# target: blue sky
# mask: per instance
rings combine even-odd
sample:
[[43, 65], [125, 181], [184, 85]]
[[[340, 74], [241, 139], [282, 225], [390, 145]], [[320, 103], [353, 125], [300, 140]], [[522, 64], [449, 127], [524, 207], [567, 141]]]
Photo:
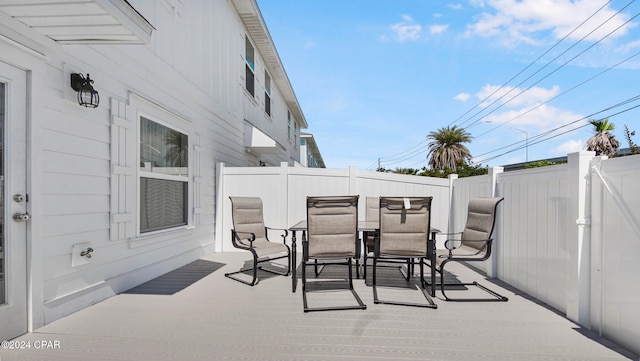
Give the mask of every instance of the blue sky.
[[474, 138], [467, 146], [478, 164], [496, 166], [525, 161], [550, 158], [581, 150], [593, 131], [587, 120], [607, 118], [617, 126], [613, 132], [623, 147], [629, 147], [624, 135], [624, 125], [638, 132], [633, 142], [640, 143], [640, 98], [640, 54], [640, 2], [593, 0], [455, 0], [257, 0], [261, 11], [309, 125], [305, 131], [313, 134], [328, 168], [344, 168], [354, 164], [360, 169], [375, 170], [378, 164], [388, 169], [400, 167], [421, 168], [427, 164], [427, 134], [447, 126], [464, 127]]

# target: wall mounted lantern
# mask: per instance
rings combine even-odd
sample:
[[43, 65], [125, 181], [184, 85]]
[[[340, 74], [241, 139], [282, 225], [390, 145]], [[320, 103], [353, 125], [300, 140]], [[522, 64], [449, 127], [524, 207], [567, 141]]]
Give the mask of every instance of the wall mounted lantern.
[[71, 88], [77, 92], [77, 97], [79, 105], [92, 108], [97, 108], [99, 104], [99, 95], [97, 91], [91, 85], [94, 81], [90, 79], [89, 74], [87, 74], [86, 78], [81, 74], [76, 73], [71, 73]]

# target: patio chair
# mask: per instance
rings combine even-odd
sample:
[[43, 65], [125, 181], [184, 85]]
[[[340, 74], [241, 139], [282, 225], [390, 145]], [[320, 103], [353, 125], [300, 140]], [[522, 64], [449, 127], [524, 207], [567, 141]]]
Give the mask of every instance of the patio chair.
[[[426, 283], [424, 277], [424, 264], [429, 254], [428, 249], [428, 241], [430, 233], [430, 221], [432, 197], [380, 197], [380, 225], [379, 236], [376, 241], [373, 264], [373, 291], [374, 303], [436, 308], [438, 307], [433, 301], [426, 289]], [[377, 276], [379, 263], [412, 262], [418, 259], [420, 268], [420, 281], [418, 285], [428, 303], [419, 303], [399, 301], [383, 301], [378, 298], [378, 281]], [[407, 272], [410, 281], [412, 273]], [[408, 283], [403, 281], [404, 285]]]
[[[266, 227], [263, 220], [263, 204], [261, 199], [257, 197], [229, 197], [232, 204], [232, 216], [233, 220], [232, 241], [234, 247], [251, 252], [253, 259], [253, 267], [248, 269], [243, 268], [238, 271], [224, 274], [225, 276], [232, 279], [252, 286], [258, 283], [257, 270], [260, 269], [267, 272], [279, 275], [288, 276], [290, 272], [290, 250], [286, 243], [286, 239], [288, 231], [284, 229]], [[272, 270], [259, 266], [262, 263], [269, 262], [283, 258], [287, 258], [286, 272], [280, 272]], [[268, 237], [269, 231], [278, 230], [285, 232], [281, 235], [283, 239], [282, 243], [270, 241]], [[244, 274], [248, 272], [252, 272], [252, 279], [250, 282], [238, 277], [237, 274]]]
[[[466, 224], [462, 232], [445, 234], [448, 236], [460, 236], [445, 241], [445, 249], [437, 250], [437, 256], [436, 260], [441, 277], [441, 290], [444, 296], [447, 301], [508, 301], [508, 298], [501, 295], [487, 288], [476, 281], [469, 283], [444, 283], [444, 270], [446, 265], [451, 262], [478, 262], [487, 260], [491, 255], [493, 240], [491, 237], [495, 224], [497, 207], [504, 197], [491, 197], [489, 198], [474, 198], [469, 201]], [[493, 296], [492, 298], [453, 298], [446, 295], [445, 286], [456, 287], [476, 286]]]
[[[366, 305], [362, 301], [356, 292], [353, 286], [352, 260], [358, 258], [360, 253], [360, 240], [358, 236], [357, 223], [358, 196], [339, 196], [337, 197], [307, 197], [307, 239], [303, 239], [302, 281], [304, 312], [334, 310], [366, 309]], [[307, 293], [315, 291], [310, 288], [324, 292], [330, 290], [350, 290], [357, 303], [353, 305], [342, 305], [323, 307], [308, 307]], [[346, 265], [348, 269], [348, 276], [345, 284], [331, 280], [316, 280], [308, 283], [306, 272], [307, 266], [314, 265], [316, 260], [325, 265]], [[325, 287], [331, 285], [331, 289]]]
[[[372, 232], [364, 232], [363, 236], [364, 242], [364, 250], [363, 254], [364, 258], [363, 263], [363, 278], [366, 279], [369, 254], [373, 254], [375, 251], [375, 240], [379, 235], [379, 231]], [[380, 197], [366, 197], [365, 220], [370, 221], [379, 222], [380, 212]], [[407, 272], [405, 276], [408, 281], [409, 278], [410, 266], [411, 262], [407, 261], [406, 268]], [[397, 268], [402, 272], [404, 271], [402, 266], [391, 266]]]

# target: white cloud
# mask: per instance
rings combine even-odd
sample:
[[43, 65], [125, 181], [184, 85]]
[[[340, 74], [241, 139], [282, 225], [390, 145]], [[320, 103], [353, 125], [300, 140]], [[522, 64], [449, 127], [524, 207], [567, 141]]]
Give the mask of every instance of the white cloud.
[[506, 87], [502, 88], [496, 85], [487, 85], [475, 95], [482, 102], [480, 106], [487, 109], [482, 120], [493, 124], [528, 125], [535, 126], [539, 131], [552, 129], [564, 124], [568, 124], [582, 118], [582, 115], [560, 109], [545, 103], [559, 94], [560, 88], [556, 85], [551, 88], [535, 87], [524, 91], [520, 88]]
[[541, 105], [534, 108], [527, 107], [499, 112], [492, 113], [483, 118], [483, 121], [489, 122], [494, 124], [525, 125], [535, 126], [540, 130], [549, 130], [564, 124], [568, 124], [582, 118], [582, 115], [547, 105]]
[[419, 39], [421, 35], [422, 30], [422, 26], [418, 24], [413, 24], [413, 18], [408, 15], [402, 15], [403, 22], [392, 25], [391, 28], [396, 34], [398, 41], [402, 42], [407, 41], [414, 41]]
[[447, 6], [452, 9], [455, 10], [461, 10], [462, 8], [462, 4], [456, 3], [458, 4], [448, 4]]
[[503, 87], [496, 85], [486, 85], [481, 91], [476, 94], [477, 98], [482, 101], [481, 107], [501, 105], [505, 105], [511, 107], [529, 106], [543, 103], [558, 95], [560, 90], [559, 86], [555, 86], [549, 89], [539, 87], [535, 87], [525, 90], [520, 88], [508, 87]]
[[468, 101], [470, 99], [471, 95], [467, 93], [460, 93], [453, 98], [455, 99], [464, 102]]
[[[524, 0], [520, 1], [504, 0], [487, 0], [485, 1], [472, 1], [473, 4], [486, 10], [481, 16], [478, 22], [468, 25], [467, 35], [475, 35], [485, 37], [499, 37], [504, 45], [513, 45], [520, 42], [529, 43], [537, 43], [540, 32], [549, 32], [554, 38], [559, 39], [565, 36], [575, 29], [580, 23], [594, 14], [603, 5], [599, 1], [549, 0]], [[607, 21], [616, 11], [608, 6], [590, 19], [582, 26], [570, 34], [569, 39], [576, 40], [586, 36], [588, 40], [595, 41], [622, 25], [630, 17], [625, 14], [620, 14]], [[611, 35], [611, 38], [625, 36], [630, 26], [629, 24]], [[604, 23], [601, 27], [589, 34], [594, 29]]]
[[567, 154], [577, 152], [583, 150], [585, 142], [584, 141], [580, 139], [575, 139], [577, 140], [569, 140], [561, 144], [555, 148], [550, 152], [554, 153]]
[[447, 30], [448, 26], [449, 25], [433, 25], [429, 27], [429, 29], [431, 34], [440, 34]]

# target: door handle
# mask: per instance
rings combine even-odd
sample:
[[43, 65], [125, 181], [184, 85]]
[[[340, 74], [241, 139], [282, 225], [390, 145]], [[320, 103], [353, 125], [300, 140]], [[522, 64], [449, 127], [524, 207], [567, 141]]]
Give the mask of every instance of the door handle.
[[21, 222], [25, 222], [29, 220], [30, 220], [30, 215], [27, 213], [15, 213], [13, 216], [14, 221]]

